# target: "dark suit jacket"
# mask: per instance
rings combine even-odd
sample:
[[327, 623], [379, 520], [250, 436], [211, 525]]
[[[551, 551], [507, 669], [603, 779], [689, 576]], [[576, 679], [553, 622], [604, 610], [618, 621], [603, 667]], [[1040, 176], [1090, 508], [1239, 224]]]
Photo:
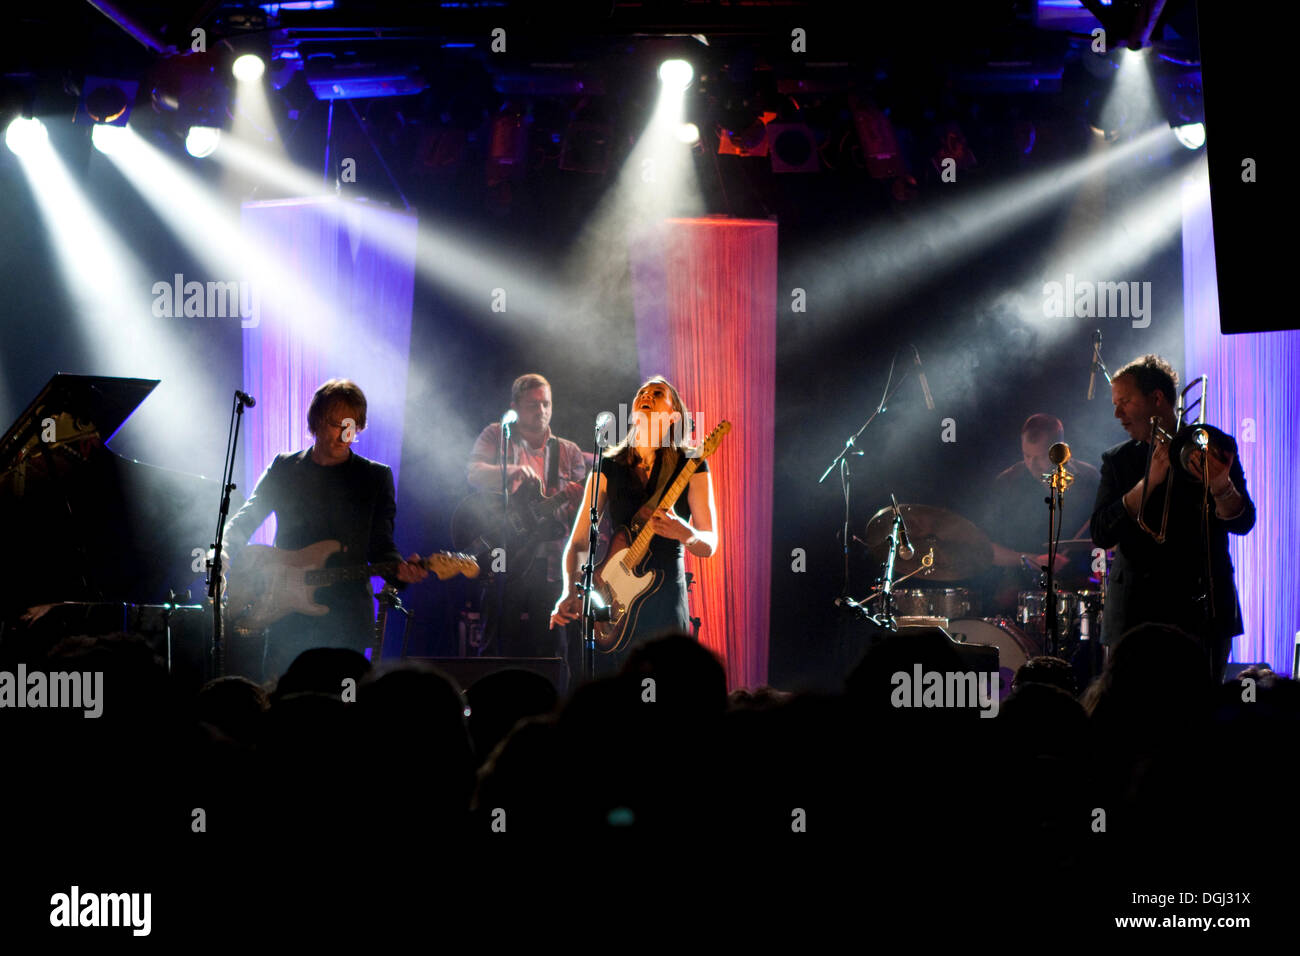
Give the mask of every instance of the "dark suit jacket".
[[[401, 560], [393, 539], [395, 512], [395, 487], [391, 468], [353, 453], [347, 461], [337, 466], [322, 466], [312, 462], [309, 449], [297, 453], [277, 455], [259, 480], [253, 493], [227, 525], [226, 534], [233, 565], [244, 545], [272, 511], [277, 515], [275, 546], [293, 551], [326, 539], [339, 540], [347, 550], [330, 558], [329, 566]], [[375, 619], [369, 581], [355, 581], [320, 589], [315, 598], [332, 609], [328, 617], [303, 619], [293, 614], [274, 626], [283, 632], [306, 626], [316, 633], [320, 646], [332, 643], [324, 632], [335, 630], [347, 636], [347, 643], [364, 642]], [[405, 587], [394, 578], [389, 583]]]
[[[1103, 641], [1111, 645], [1132, 626], [1152, 622], [1172, 624], [1204, 638], [1223, 639], [1242, 633], [1242, 623], [1227, 542], [1227, 533], [1246, 534], [1254, 526], [1256, 514], [1239, 459], [1235, 458], [1229, 473], [1245, 504], [1239, 516], [1226, 521], [1217, 517], [1212, 497], [1209, 504], [1208, 556], [1202, 528], [1202, 486], [1173, 461], [1168, 479], [1149, 494], [1144, 518], [1148, 526], [1158, 529], [1166, 493], [1172, 488], [1166, 541], [1160, 545], [1129, 515], [1121, 499], [1145, 474], [1148, 444], [1131, 440], [1107, 450], [1102, 456], [1101, 479], [1091, 523], [1091, 537], [1097, 546], [1117, 549], [1108, 584], [1103, 620]], [[1213, 618], [1198, 597], [1207, 591], [1207, 577], [1213, 586]]]

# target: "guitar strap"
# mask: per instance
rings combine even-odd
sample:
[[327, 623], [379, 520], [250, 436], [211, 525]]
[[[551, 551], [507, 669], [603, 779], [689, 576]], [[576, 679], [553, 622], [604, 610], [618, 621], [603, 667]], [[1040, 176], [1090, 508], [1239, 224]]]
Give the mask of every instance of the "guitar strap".
[[671, 477], [675, 475], [680, 457], [680, 452], [675, 448], [664, 449], [655, 487], [647, 498], [643, 508], [650, 507], [652, 511], [657, 510], [664, 491]]
[[549, 495], [554, 494], [558, 487], [559, 477], [559, 449], [558, 440], [554, 435], [548, 439], [546, 450], [547, 473], [545, 478], [546, 486], [542, 493]]

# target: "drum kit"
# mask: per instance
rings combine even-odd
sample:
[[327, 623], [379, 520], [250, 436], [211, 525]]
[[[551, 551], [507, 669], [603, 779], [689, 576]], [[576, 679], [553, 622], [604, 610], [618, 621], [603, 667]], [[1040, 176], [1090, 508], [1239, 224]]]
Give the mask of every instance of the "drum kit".
[[[851, 608], [876, 610], [874, 620], [901, 631], [910, 627], [940, 627], [958, 642], [997, 647], [1003, 697], [1007, 696], [1016, 671], [1032, 657], [1050, 653], [1073, 662], [1083, 678], [1093, 676], [1098, 666], [1105, 576], [1100, 590], [1055, 590], [1058, 635], [1048, 634], [1047, 587], [1019, 592], [1015, 617], [979, 615], [979, 596], [972, 588], [946, 585], [971, 579], [990, 568], [993, 550], [990, 538], [971, 521], [951, 511], [933, 506], [904, 504], [882, 508], [869, 521], [863, 543], [872, 557], [888, 567], [889, 552], [896, 547], [898, 521], [901, 517], [909, 547], [895, 554], [893, 568], [896, 576], [887, 590], [883, 585], [862, 601], [844, 601]], [[894, 586], [917, 576], [943, 585]]]

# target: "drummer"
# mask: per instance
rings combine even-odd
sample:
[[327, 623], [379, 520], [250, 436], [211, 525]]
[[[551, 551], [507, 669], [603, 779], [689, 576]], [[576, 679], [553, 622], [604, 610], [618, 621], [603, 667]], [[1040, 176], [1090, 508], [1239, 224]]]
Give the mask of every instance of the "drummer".
[[[1020, 434], [1021, 460], [1001, 472], [994, 480], [986, 499], [984, 526], [992, 541], [993, 565], [987, 588], [986, 614], [1014, 616], [1019, 592], [1040, 588], [1039, 570], [1047, 562], [1048, 510], [1045, 500], [1050, 490], [1043, 477], [1054, 470], [1047, 453], [1054, 443], [1064, 441], [1064, 427], [1058, 417], [1036, 412], [1025, 421]], [[1100, 480], [1098, 469], [1072, 456], [1064, 468], [1076, 478], [1064, 496], [1064, 520], [1060, 522], [1060, 545], [1055, 571], [1058, 590], [1081, 590], [1090, 587], [1091, 544], [1087, 540], [1065, 543], [1073, 539], [1088, 539], [1090, 518]]]

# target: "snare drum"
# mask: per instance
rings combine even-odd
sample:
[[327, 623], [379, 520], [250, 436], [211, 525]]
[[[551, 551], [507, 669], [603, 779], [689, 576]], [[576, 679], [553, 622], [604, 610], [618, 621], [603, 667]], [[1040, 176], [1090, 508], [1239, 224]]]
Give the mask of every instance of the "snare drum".
[[895, 603], [896, 612], [899, 617], [919, 617], [957, 619], [970, 616], [975, 610], [972, 590], [964, 588], [930, 588], [897, 589], [892, 592]]
[[1041, 652], [1036, 642], [1022, 631], [1011, 621], [1001, 618], [953, 620], [948, 629], [953, 638], [959, 642], [995, 646], [999, 653], [1000, 687], [1000, 699], [1004, 699], [1010, 693], [1012, 681], [1020, 666]]

